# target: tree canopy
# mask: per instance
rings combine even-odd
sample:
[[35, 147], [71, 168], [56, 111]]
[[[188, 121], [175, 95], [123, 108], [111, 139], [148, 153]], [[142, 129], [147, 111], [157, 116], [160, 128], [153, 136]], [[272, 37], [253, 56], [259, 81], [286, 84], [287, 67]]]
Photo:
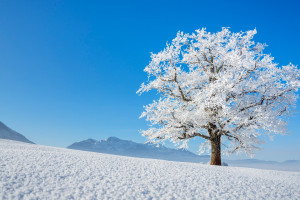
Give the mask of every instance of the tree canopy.
[[221, 164], [221, 145], [228, 153], [244, 151], [248, 154], [252, 154], [254, 149], [258, 149], [261, 142], [260, 135], [265, 134], [269, 135], [286, 133], [287, 119], [293, 112], [297, 98], [297, 92], [300, 85], [300, 70], [293, 64], [281, 66], [274, 62], [274, 58], [270, 55], [262, 52], [267, 45], [253, 42], [253, 37], [257, 32], [256, 30], [234, 33], [227, 28], [215, 33], [210, 33], [203, 28], [191, 34], [186, 34], [178, 31], [176, 38], [166, 45], [165, 49], [158, 53], [151, 55], [151, 62], [144, 70], [148, 75], [148, 81], [142, 84], [138, 92], [140, 94], [154, 89], [159, 92], [161, 98], [146, 106], [141, 116], [151, 123], [149, 129], [141, 132], [151, 142], [156, 143], [169, 140], [177, 144], [182, 148], [187, 148], [190, 139], [197, 136], [205, 139], [201, 146], [201, 152], [212, 150], [212, 164]]

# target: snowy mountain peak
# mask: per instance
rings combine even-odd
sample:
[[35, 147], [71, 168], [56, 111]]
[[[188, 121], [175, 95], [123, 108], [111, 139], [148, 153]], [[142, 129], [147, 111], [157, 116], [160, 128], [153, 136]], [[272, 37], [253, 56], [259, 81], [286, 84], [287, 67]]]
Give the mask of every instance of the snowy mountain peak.
[[116, 137], [112, 136], [113, 137], [110, 137], [104, 140], [104, 141], [113, 142], [117, 142], [122, 140]]
[[93, 139], [89, 138], [91, 139], [83, 140], [90, 143], [96, 143], [98, 141]]
[[8, 127], [3, 123], [0, 120], [0, 139], [5, 139], [18, 141], [28, 143], [35, 144], [26, 138], [26, 137], [19, 133], [13, 130]]

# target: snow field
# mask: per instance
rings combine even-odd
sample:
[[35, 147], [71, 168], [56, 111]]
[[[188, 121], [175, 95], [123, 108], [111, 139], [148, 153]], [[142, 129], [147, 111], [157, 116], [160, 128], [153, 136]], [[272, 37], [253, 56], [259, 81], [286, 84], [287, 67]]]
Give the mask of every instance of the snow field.
[[300, 199], [300, 172], [289, 172], [232, 167], [226, 167], [210, 166], [192, 163], [186, 163], [149, 159], [135, 158], [88, 152], [29, 144], [7, 140], [0, 140], [0, 199], [124, 199], [290, 199]]

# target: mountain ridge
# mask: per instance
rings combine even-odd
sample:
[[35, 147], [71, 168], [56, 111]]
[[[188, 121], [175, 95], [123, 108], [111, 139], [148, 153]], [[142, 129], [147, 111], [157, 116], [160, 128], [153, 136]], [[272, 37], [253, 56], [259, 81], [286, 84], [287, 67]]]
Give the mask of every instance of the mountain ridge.
[[33, 144], [36, 144], [34, 143], [28, 139], [23, 135], [13, 130], [6, 125], [2, 122], [0, 120], [0, 139], [4, 139], [13, 140], [17, 141], [22, 142]]
[[73, 149], [103, 153], [134, 157], [138, 157], [159, 159], [172, 161], [189, 162], [208, 162], [211, 157], [206, 155], [204, 156], [200, 156], [186, 150], [180, 150], [168, 148], [164, 146], [157, 147], [153, 144], [146, 144], [138, 143], [128, 140], [123, 140], [116, 137], [111, 137], [101, 140], [89, 139], [74, 143], [66, 148]]

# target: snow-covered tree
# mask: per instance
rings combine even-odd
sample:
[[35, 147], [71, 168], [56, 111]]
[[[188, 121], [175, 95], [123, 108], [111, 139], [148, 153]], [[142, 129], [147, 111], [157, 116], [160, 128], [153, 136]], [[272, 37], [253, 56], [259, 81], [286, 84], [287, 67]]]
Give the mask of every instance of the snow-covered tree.
[[138, 92], [139, 94], [154, 89], [159, 92], [161, 98], [146, 106], [141, 116], [150, 122], [150, 128], [141, 132], [150, 142], [157, 143], [169, 140], [177, 144], [182, 148], [187, 148], [190, 139], [197, 136], [205, 139], [199, 150], [211, 150], [211, 165], [221, 165], [221, 146], [225, 147], [227, 153], [246, 151], [250, 156], [262, 141], [260, 135], [265, 134], [269, 135], [286, 133], [287, 117], [291, 115], [297, 99], [297, 91], [300, 85], [300, 70], [294, 65], [290, 64], [280, 67], [273, 61], [273, 57], [262, 52], [266, 45], [254, 42], [252, 37], [256, 34], [256, 30], [234, 33], [227, 28], [223, 28], [221, 32], [213, 33], [207, 32], [204, 28], [192, 34], [186, 34], [179, 32], [171, 44], [167, 44], [164, 50], [156, 54], [151, 55], [152, 60], [144, 70], [148, 75], [148, 82], [142, 84]]

